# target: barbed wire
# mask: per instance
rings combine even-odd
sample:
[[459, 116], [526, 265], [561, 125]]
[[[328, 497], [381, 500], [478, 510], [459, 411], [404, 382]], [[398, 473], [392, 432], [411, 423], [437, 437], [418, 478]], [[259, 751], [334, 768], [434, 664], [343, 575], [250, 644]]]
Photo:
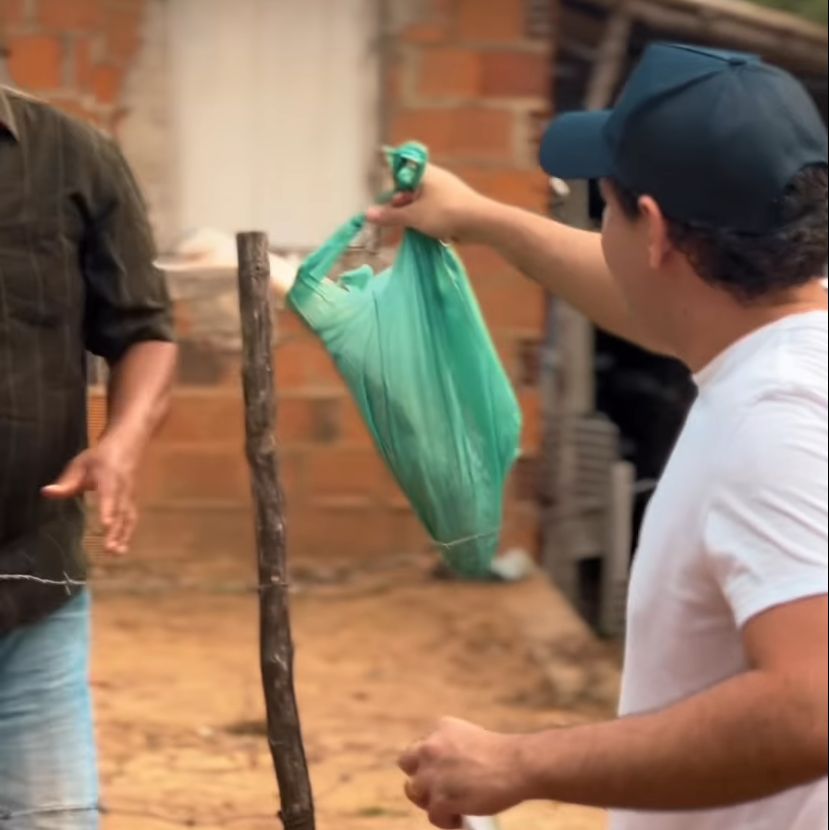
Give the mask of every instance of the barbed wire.
[[194, 816], [180, 816], [175, 814], [149, 809], [121, 807], [116, 806], [110, 807], [105, 805], [99, 810], [103, 816], [117, 816], [146, 819], [177, 826], [196, 828], [203, 827], [230, 826], [245, 821], [271, 821], [279, 818], [279, 813], [261, 813], [239, 814], [216, 818], [204, 819]]

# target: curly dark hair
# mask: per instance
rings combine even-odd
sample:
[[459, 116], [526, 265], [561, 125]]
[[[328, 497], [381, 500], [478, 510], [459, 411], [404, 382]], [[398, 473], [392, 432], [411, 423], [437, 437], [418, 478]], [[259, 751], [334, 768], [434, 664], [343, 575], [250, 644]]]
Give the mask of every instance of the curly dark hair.
[[[715, 228], [667, 218], [671, 243], [685, 255], [698, 275], [710, 284], [726, 290], [739, 301], [748, 304], [783, 290], [800, 286], [821, 275], [826, 267], [829, 236], [827, 229], [829, 199], [827, 187], [829, 177], [826, 164], [805, 168], [793, 178], [780, 198], [780, 229], [766, 234], [745, 233], [723, 228]], [[612, 190], [626, 216], [632, 220], [639, 216], [639, 196], [616, 181], [610, 181]]]

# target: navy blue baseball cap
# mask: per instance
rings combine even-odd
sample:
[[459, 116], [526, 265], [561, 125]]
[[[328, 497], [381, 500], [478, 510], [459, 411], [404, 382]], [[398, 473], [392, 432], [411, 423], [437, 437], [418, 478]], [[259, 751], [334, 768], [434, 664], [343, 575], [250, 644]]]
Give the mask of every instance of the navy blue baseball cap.
[[795, 175], [807, 166], [827, 164], [827, 130], [815, 105], [802, 85], [792, 76], [752, 55], [677, 44], [654, 44], [649, 46], [626, 84], [613, 110], [565, 113], [550, 124], [541, 145], [541, 165], [549, 175], [564, 179], [612, 178], [634, 193], [653, 197], [668, 217], [695, 224], [750, 233], [768, 233], [780, 226], [780, 197]]

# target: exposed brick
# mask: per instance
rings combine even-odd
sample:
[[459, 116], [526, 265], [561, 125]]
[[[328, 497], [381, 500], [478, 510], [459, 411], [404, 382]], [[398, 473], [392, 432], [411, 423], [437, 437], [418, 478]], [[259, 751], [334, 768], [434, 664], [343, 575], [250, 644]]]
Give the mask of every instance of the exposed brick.
[[448, 28], [445, 22], [417, 22], [406, 27], [401, 34], [401, 39], [406, 43], [417, 45], [434, 44], [442, 42], [446, 40], [448, 32]]
[[534, 109], [527, 113], [526, 116], [528, 122], [526, 130], [529, 141], [535, 148], [539, 148], [544, 134], [553, 116], [549, 106], [539, 109]]
[[451, 169], [475, 189], [490, 197], [509, 204], [531, 210], [546, 212], [550, 199], [548, 178], [539, 170], [530, 170], [503, 168], [484, 168], [454, 164]]
[[88, 437], [89, 443], [94, 443], [103, 431], [106, 425], [107, 419], [107, 402], [105, 393], [101, 390], [95, 389], [90, 392], [87, 405], [87, 417]]
[[108, 64], [95, 66], [92, 70], [91, 76], [92, 92], [100, 103], [107, 105], [113, 104], [117, 101], [120, 94], [122, 79], [122, 72], [117, 67]]
[[[277, 471], [280, 485], [288, 505], [293, 503], [302, 504], [305, 497], [306, 485], [306, 457], [304, 452], [280, 449], [278, 457], [278, 464]], [[248, 482], [250, 480], [248, 472]]]
[[485, 96], [505, 97], [533, 97], [548, 98], [551, 91], [551, 62], [546, 54], [504, 51], [506, 52], [484, 52], [481, 56], [481, 74], [480, 89]]
[[402, 62], [398, 57], [390, 61], [385, 74], [384, 83], [384, 89], [387, 100], [391, 102], [397, 102], [401, 100], [403, 95], [403, 78], [404, 72]]
[[421, 50], [417, 89], [420, 95], [433, 98], [458, 97], [474, 97], [478, 92], [481, 80], [481, 56], [477, 51], [452, 48], [433, 48]]
[[244, 418], [241, 394], [208, 390], [202, 393], [188, 392], [180, 389], [174, 397], [174, 402], [169, 415], [155, 440], [159, 443], [205, 443], [232, 445], [242, 448], [244, 440]]
[[405, 26], [400, 34], [400, 38], [403, 42], [417, 45], [428, 44], [433, 44], [444, 40], [451, 34], [455, 0], [418, 0], [417, 7], [417, 19]]
[[525, 23], [525, 0], [458, 0], [458, 31], [461, 38], [465, 39], [498, 42], [509, 42], [523, 39]]
[[449, 20], [455, 11], [456, 4], [456, 0], [425, 0], [426, 9], [432, 20], [433, 19]]
[[517, 137], [516, 146], [516, 162], [522, 167], [532, 169], [541, 174], [539, 163], [539, 155], [542, 135], [547, 123], [539, 111], [533, 110], [531, 111], [524, 111], [518, 114], [516, 124]]
[[517, 360], [517, 383], [521, 385], [528, 385], [533, 386], [539, 383], [541, 376], [542, 342], [539, 337], [523, 337], [516, 342]]
[[481, 278], [496, 276], [508, 276], [512, 274], [518, 276], [519, 272], [511, 268], [501, 256], [492, 247], [480, 245], [461, 245], [456, 249], [469, 276], [474, 282]]
[[136, 51], [140, 40], [142, 10], [141, 6], [122, 8], [116, 5], [109, 5], [104, 27], [108, 57], [122, 66], [129, 63]]
[[11, 54], [9, 61], [10, 72], [15, 81], [21, 88], [34, 91], [57, 89], [61, 86], [62, 68], [62, 46], [59, 38], [42, 35], [32, 35], [12, 38], [10, 42]]
[[178, 384], [187, 387], [222, 386], [235, 392], [240, 389], [240, 371], [239, 360], [210, 346], [206, 343], [187, 339], [187, 317], [183, 317], [183, 326], [179, 327], [179, 321], [182, 317], [176, 308], [176, 317], [177, 331], [180, 336], [178, 364]]
[[400, 552], [400, 541], [394, 537], [395, 524], [393, 511], [379, 509], [373, 506], [344, 503], [340, 506], [305, 508], [289, 505], [288, 520], [288, 545], [293, 554], [311, 556], [317, 559], [340, 560], [371, 559]]
[[543, 290], [527, 279], [515, 279], [496, 277], [475, 280], [475, 290], [489, 327], [495, 332], [511, 330], [517, 333], [541, 333], [545, 317], [545, 307]]
[[539, 499], [540, 477], [541, 472], [539, 459], [534, 457], [522, 456], [515, 465], [511, 479], [511, 487], [516, 499], [522, 502], [537, 504]]
[[433, 546], [432, 540], [417, 516], [409, 509], [407, 504], [406, 509], [395, 509], [392, 514], [392, 537], [394, 547], [391, 552], [399, 554], [415, 554], [430, 550]]
[[502, 537], [501, 549], [520, 548], [537, 557], [540, 553], [541, 539], [541, 526], [539, 509], [533, 505], [511, 502], [507, 506]]
[[532, 455], [537, 453], [541, 445], [543, 429], [543, 423], [541, 407], [541, 397], [539, 388], [524, 388], [519, 395], [519, 402], [521, 407], [523, 419], [523, 427], [521, 439], [522, 452], [528, 455]]
[[492, 335], [495, 346], [502, 364], [511, 382], [516, 386], [519, 381], [518, 357], [517, 355], [519, 338], [512, 334], [508, 333], [494, 332]]
[[99, 28], [102, 20], [103, 4], [102, 0], [39, 0], [38, 7], [38, 19], [44, 27], [64, 31], [76, 29], [85, 29], [89, 30]]
[[313, 499], [342, 496], [356, 496], [376, 499], [381, 493], [387, 474], [382, 461], [373, 449], [358, 449], [325, 448], [309, 452], [307, 459], [307, 474], [308, 492]]
[[351, 397], [347, 396], [342, 400], [341, 419], [341, 440], [343, 445], [351, 447], [373, 447], [374, 443], [361, 412]]
[[243, 452], [206, 446], [173, 448], [156, 445], [149, 452], [139, 478], [140, 501], [147, 504], [163, 504], [167, 502], [195, 502], [202, 501], [243, 502], [249, 499], [250, 489], [247, 467]]
[[255, 525], [250, 505], [222, 509], [208, 508], [190, 505], [185, 507], [162, 506], [154, 507], [146, 505], [141, 515], [133, 548], [141, 551], [141, 562], [145, 558], [166, 563], [197, 555], [200, 561], [212, 561], [229, 568], [240, 567], [245, 580], [251, 579], [255, 571], [253, 552], [255, 548], [254, 531]]
[[27, 9], [27, 4], [26, 0], [6, 0], [0, 4], [0, 30], [4, 24], [7, 29], [20, 25], [24, 20]]
[[[218, 503], [227, 506], [248, 504], [251, 499], [250, 472], [242, 448], [235, 451], [206, 445], [195, 447], [153, 445], [149, 451], [139, 475], [138, 491], [140, 503], [146, 507], [159, 506], [192, 505]], [[292, 451], [281, 451], [278, 458], [278, 472], [280, 484], [289, 499], [301, 502], [303, 495], [302, 473], [304, 465], [303, 453]]]
[[280, 446], [285, 445], [316, 443], [324, 444], [336, 441], [340, 433], [340, 408], [341, 402], [338, 396], [284, 396], [280, 395], [277, 408], [277, 421], [276, 434]]
[[379, 490], [381, 494], [383, 503], [387, 506], [400, 510], [411, 510], [411, 506], [408, 498], [404, 493], [393, 474], [379, 455], [381, 461], [383, 466], [379, 484]]
[[92, 42], [90, 37], [82, 37], [80, 36], [76, 38], [74, 45], [75, 51], [75, 82], [80, 91], [91, 91], [93, 82], [93, 72], [94, 66]]
[[292, 339], [297, 335], [308, 334], [309, 330], [303, 320], [292, 310], [286, 307], [278, 312], [276, 319], [275, 334], [281, 341], [284, 339]]
[[540, 338], [526, 333], [518, 333], [507, 331], [495, 331], [492, 336], [500, 359], [511, 381], [516, 388], [532, 387], [538, 384], [540, 380], [542, 347]]
[[441, 109], [410, 109], [402, 111], [394, 118], [392, 128], [392, 142], [398, 144], [411, 139], [423, 141], [438, 158], [445, 155], [489, 159], [507, 159], [512, 157], [514, 116], [510, 111], [491, 108], [454, 107]]
[[[375, 453], [368, 431], [325, 350], [292, 313], [281, 312], [275, 364], [279, 396], [278, 443], [282, 451], [283, 481], [288, 493], [289, 542], [292, 555], [334, 558], [372, 557], [424, 549], [429, 540]], [[244, 527], [246, 547], [250, 547], [249, 481], [241, 445], [243, 438], [238, 358], [223, 355], [214, 360], [205, 354], [193, 358], [212, 367], [199, 382], [213, 383], [219, 370], [228, 393], [209, 405], [183, 396], [151, 453], [164, 455], [153, 497], [168, 512], [177, 500], [233, 503], [221, 522], [204, 522], [209, 529], [183, 540], [191, 549], [214, 543], [220, 528], [234, 527], [216, 543], [224, 551], [237, 548], [236, 534]], [[414, 77], [415, 91], [422, 96], [477, 98], [482, 90], [490, 97], [527, 97], [528, 76], [515, 68], [525, 57], [518, 42], [523, 40], [522, 0], [433, 0], [423, 4], [421, 19], [401, 33], [401, 41], [425, 48], [405, 50], [423, 70]], [[473, 184], [495, 198], [541, 211], [547, 203], [547, 183], [542, 175], [507, 168], [530, 165], [529, 153], [519, 149], [517, 139], [524, 143], [526, 113], [471, 104], [444, 111], [436, 106], [403, 112], [394, 122], [389, 140], [421, 139], [427, 142], [438, 160], [461, 162]], [[525, 384], [531, 379], [527, 344], [540, 334], [544, 304], [537, 289], [490, 252], [462, 253], [481, 297], [499, 349], [515, 378]], [[107, 49], [96, 55], [88, 49], [92, 41], [77, 35], [76, 76], [81, 89], [93, 90], [93, 69], [103, 60], [123, 71], [138, 45], [142, 0], [101, 0], [107, 9], [99, 40]], [[519, 464], [508, 499], [505, 543], [535, 549], [538, 533], [538, 513], [527, 502], [532, 426], [528, 421], [527, 456]], [[479, 54], [449, 40], [459, 34], [468, 41], [489, 43]], [[394, 106], [401, 106], [401, 90], [393, 77], [386, 78]], [[186, 457], [189, 474], [170, 467], [171, 455], [178, 466]], [[475, 68], [488, 56], [486, 78]], [[482, 170], [474, 168], [476, 161], [499, 168]], [[534, 401], [521, 400], [533, 418]], [[190, 464], [190, 453], [209, 460]], [[497, 62], [508, 54], [506, 72]], [[324, 504], [312, 504], [322, 491]], [[537, 63], [543, 59], [534, 53], [529, 60]], [[30, 7], [43, 14], [39, 1]], [[103, 412], [100, 400], [92, 408]], [[164, 495], [167, 487], [178, 495]]]
[[305, 387], [342, 387], [342, 381], [330, 357], [321, 343], [309, 335], [299, 336], [280, 342], [274, 355], [277, 387], [280, 391], [299, 389]]

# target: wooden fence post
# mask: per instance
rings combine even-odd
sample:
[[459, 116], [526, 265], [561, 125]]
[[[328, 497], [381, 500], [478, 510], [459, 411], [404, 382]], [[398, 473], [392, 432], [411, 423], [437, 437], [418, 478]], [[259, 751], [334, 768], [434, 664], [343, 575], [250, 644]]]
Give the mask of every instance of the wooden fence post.
[[279, 484], [275, 420], [276, 397], [274, 387], [268, 241], [264, 233], [242, 233], [237, 236], [239, 293], [243, 352], [242, 372], [245, 406], [246, 453], [251, 473], [255, 514], [260, 606], [260, 642], [261, 668], [266, 705], [268, 739], [280, 794], [280, 816], [285, 830], [315, 830], [314, 806], [293, 681], [293, 645], [290, 625], [283, 493]]

